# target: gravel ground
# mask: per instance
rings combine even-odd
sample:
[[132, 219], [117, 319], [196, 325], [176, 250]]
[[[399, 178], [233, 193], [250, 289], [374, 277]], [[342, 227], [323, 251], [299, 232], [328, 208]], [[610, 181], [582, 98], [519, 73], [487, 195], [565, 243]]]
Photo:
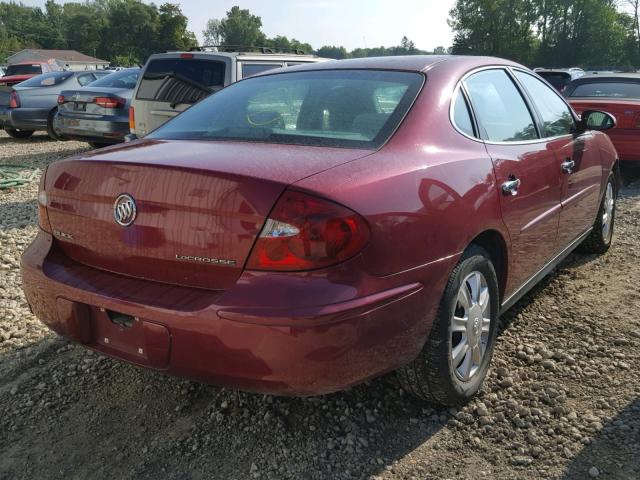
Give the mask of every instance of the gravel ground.
[[[36, 232], [36, 183], [16, 191], [0, 192], [0, 479], [40, 478], [205, 479], [288, 478], [329, 479], [544, 478], [580, 479], [591, 478], [640, 479], [640, 470], [640, 274], [640, 180], [625, 187], [619, 200], [614, 248], [602, 257], [572, 255], [555, 272], [505, 316], [490, 375], [481, 394], [462, 409], [446, 409], [418, 401], [405, 394], [391, 375], [338, 394], [305, 399], [282, 398], [237, 392], [172, 378], [102, 357], [70, 344], [49, 332], [30, 314], [20, 288], [19, 256]], [[39, 135], [28, 141], [12, 140], [0, 131], [0, 164], [21, 163], [39, 169], [49, 162], [85, 149], [85, 143], [54, 143]]]

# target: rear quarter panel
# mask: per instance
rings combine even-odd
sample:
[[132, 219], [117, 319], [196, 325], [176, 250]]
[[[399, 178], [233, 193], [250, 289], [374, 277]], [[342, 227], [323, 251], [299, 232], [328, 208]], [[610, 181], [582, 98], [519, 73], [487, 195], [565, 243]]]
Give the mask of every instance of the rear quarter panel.
[[53, 109], [57, 104], [57, 98], [62, 89], [69, 88], [74, 84], [64, 82], [60, 84], [48, 87], [41, 87], [27, 88], [23, 90], [18, 87], [16, 90], [20, 97], [20, 103], [22, 108], [32, 108]]
[[390, 276], [448, 259], [447, 268], [456, 260], [475, 237], [486, 230], [494, 230], [500, 233], [508, 246], [509, 239], [502, 221], [497, 187], [492, 164], [483, 143], [465, 137], [454, 129], [449, 119], [450, 100], [458, 79], [464, 74], [465, 68], [438, 69], [437, 73], [429, 74], [424, 88], [401, 126], [387, 144], [374, 154], [300, 181], [295, 186], [319, 193], [353, 209], [365, 217], [371, 227], [371, 242], [363, 253], [363, 259], [373, 275]]
[[610, 137], [603, 132], [593, 132], [594, 136], [595, 142], [598, 147], [601, 159], [602, 169], [601, 194], [603, 193], [610, 174], [615, 167], [616, 163], [619, 159], [618, 153]]

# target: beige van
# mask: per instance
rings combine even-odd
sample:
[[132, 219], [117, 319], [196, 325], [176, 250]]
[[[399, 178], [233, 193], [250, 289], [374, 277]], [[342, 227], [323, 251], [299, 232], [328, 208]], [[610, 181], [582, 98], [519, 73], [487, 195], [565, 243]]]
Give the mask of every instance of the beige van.
[[131, 138], [139, 138], [143, 137], [203, 98], [238, 80], [272, 69], [329, 60], [299, 52], [289, 53], [276, 53], [268, 48], [250, 48], [233, 51], [220, 47], [199, 47], [190, 52], [173, 52], [151, 55], [141, 73], [131, 102], [130, 117]]

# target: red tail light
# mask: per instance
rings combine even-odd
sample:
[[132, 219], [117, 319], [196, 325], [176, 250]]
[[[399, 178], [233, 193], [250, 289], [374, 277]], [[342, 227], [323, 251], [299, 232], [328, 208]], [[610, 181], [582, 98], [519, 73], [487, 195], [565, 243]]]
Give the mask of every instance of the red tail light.
[[130, 105], [129, 112], [129, 125], [130, 131], [131, 133], [135, 133], [135, 114], [134, 107]]
[[194, 54], [188, 53], [182, 53], [181, 55], [180, 53], [180, 58], [183, 59], [192, 59], [194, 58]]
[[38, 222], [41, 229], [47, 232], [51, 233], [51, 229], [47, 210], [48, 202], [48, 198], [45, 189], [45, 185], [46, 167], [41, 176], [38, 195], [37, 199], [38, 211]]
[[125, 104], [121, 99], [116, 98], [104, 97], [95, 97], [94, 101], [97, 105], [106, 108], [117, 108]]
[[16, 91], [12, 91], [9, 96], [9, 100], [8, 107], [11, 108], [19, 108], [20, 106], [20, 100], [18, 95]]
[[321, 268], [336, 264], [352, 257], [361, 251], [369, 240], [369, 229], [364, 219], [351, 210], [335, 203], [296, 191], [287, 191], [276, 204], [256, 242], [247, 264], [247, 269], [256, 270], [297, 271]]
[[60, 105], [64, 104], [65, 102], [65, 97], [63, 95], [59, 95], [57, 99], [57, 104]]

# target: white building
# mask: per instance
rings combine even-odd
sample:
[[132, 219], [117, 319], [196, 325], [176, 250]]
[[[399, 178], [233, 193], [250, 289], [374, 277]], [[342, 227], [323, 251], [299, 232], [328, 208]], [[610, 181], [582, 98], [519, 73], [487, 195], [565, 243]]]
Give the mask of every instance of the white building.
[[8, 57], [7, 61], [8, 65], [33, 62], [43, 62], [56, 63], [62, 69], [77, 71], [103, 69], [109, 66], [108, 61], [95, 58], [73, 50], [56, 50], [34, 49], [25, 49]]

